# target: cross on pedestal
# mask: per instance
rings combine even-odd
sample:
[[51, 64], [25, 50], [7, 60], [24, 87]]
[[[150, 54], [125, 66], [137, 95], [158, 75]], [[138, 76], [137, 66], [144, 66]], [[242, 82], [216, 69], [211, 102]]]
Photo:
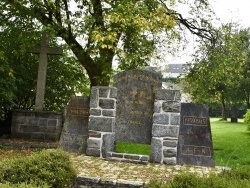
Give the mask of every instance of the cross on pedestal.
[[49, 38], [46, 32], [42, 33], [41, 47], [36, 47], [29, 50], [30, 53], [40, 54], [39, 64], [37, 82], [36, 96], [35, 103], [35, 110], [41, 111], [43, 110], [44, 102], [45, 91], [46, 79], [47, 65], [48, 59], [48, 55], [60, 55], [63, 53], [61, 48], [53, 47], [49, 47]]

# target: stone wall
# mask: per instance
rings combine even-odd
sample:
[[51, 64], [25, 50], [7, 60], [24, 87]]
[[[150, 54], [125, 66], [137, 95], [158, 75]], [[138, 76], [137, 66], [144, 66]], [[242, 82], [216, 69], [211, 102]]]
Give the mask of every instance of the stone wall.
[[87, 146], [86, 155], [101, 157], [106, 157], [108, 151], [114, 151], [115, 134], [114, 125], [115, 127], [116, 105], [117, 89], [110, 87], [92, 87], [91, 91], [90, 100], [90, 112], [88, 128], [89, 130], [89, 137], [87, 141]]
[[35, 140], [44, 141], [55, 141], [59, 140], [62, 128], [62, 113], [51, 112], [41, 111], [34, 111], [18, 110], [14, 110], [12, 114], [11, 136], [13, 138], [18, 138]]
[[177, 150], [177, 144], [179, 131], [180, 119], [180, 107], [181, 95], [179, 90], [157, 90], [155, 94], [154, 112], [153, 117], [152, 135], [151, 146], [151, 152], [150, 161], [153, 162], [171, 164], [176, 164]]

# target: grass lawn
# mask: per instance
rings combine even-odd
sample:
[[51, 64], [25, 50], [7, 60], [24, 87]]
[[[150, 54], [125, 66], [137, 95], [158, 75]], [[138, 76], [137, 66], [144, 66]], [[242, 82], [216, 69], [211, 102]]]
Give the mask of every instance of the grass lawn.
[[140, 144], [124, 142], [117, 142], [116, 145], [116, 152], [121, 153], [139, 154], [146, 155], [150, 155], [150, 147], [151, 149], [150, 145], [144, 144]]
[[237, 123], [232, 123], [229, 121], [219, 121], [221, 120], [215, 118], [211, 118], [211, 123], [212, 135], [214, 151], [215, 161], [217, 166], [228, 166], [233, 167], [241, 165], [250, 165], [250, 131], [247, 131], [247, 125], [243, 123], [242, 119]]
[[[216, 166], [228, 166], [233, 167], [241, 165], [250, 165], [250, 131], [247, 131], [247, 125], [243, 123], [241, 118], [238, 123], [231, 123], [230, 120], [226, 121], [220, 121], [219, 118], [211, 118], [211, 127], [213, 140], [214, 154]], [[139, 154], [150, 155], [150, 145], [142, 144], [138, 144], [122, 142], [116, 142], [116, 151], [120, 153], [128, 153]]]

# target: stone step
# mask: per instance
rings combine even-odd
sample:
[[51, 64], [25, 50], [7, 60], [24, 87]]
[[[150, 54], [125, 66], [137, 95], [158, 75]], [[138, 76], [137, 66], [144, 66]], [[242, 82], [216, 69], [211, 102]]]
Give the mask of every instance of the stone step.
[[120, 153], [112, 152], [108, 152], [106, 158], [106, 160], [112, 161], [123, 162], [127, 162], [141, 164], [148, 164], [149, 162], [149, 156], [147, 155], [132, 154], [126, 153]]

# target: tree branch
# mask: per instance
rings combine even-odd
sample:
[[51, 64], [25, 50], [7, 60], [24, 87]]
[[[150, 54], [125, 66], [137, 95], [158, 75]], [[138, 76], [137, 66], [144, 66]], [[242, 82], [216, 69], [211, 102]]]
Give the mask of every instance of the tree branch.
[[201, 38], [206, 39], [212, 41], [216, 40], [215, 39], [214, 32], [212, 29], [208, 29], [200, 27], [192, 23], [195, 20], [192, 20], [192, 22], [187, 19], [183, 18], [182, 14], [179, 13], [173, 10], [169, 9], [167, 5], [161, 0], [159, 0], [164, 7], [165, 7], [167, 11], [167, 15], [172, 16], [174, 16], [175, 19], [181, 28], [181, 25], [185, 26], [191, 33]]

